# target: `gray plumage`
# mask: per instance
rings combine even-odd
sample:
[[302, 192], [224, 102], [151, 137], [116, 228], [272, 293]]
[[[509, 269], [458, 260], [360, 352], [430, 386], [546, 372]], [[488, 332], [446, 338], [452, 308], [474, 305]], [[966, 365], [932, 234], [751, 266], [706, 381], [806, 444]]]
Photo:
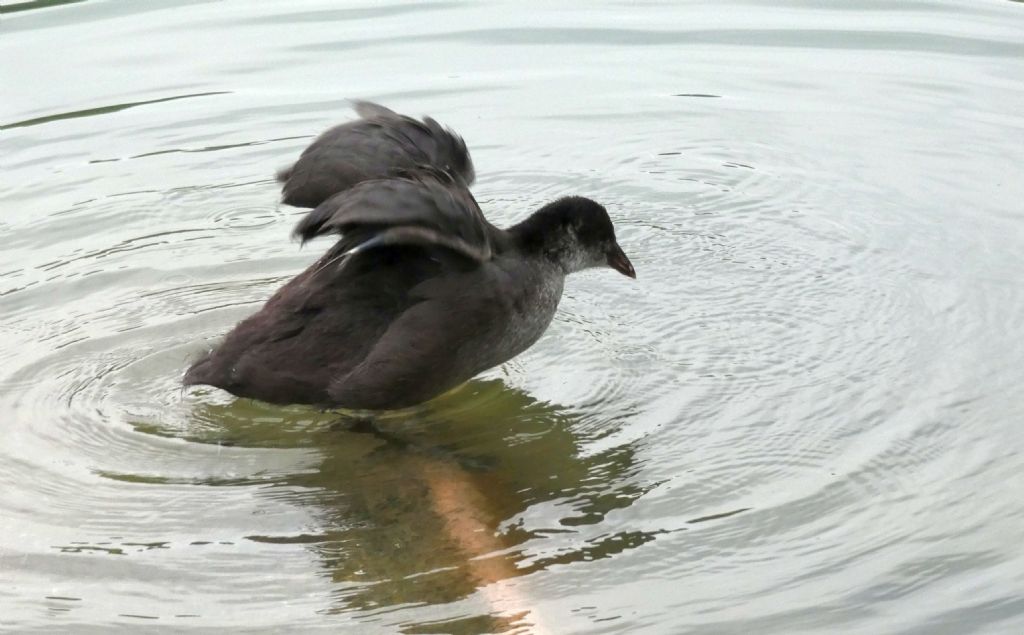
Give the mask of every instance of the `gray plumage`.
[[366, 226], [383, 228], [377, 236], [378, 244], [433, 244], [442, 245], [478, 262], [489, 260], [492, 254], [491, 236], [498, 230], [487, 222], [475, 199], [458, 177], [431, 166], [420, 166], [417, 171], [397, 170], [392, 178], [367, 180], [328, 198], [300, 221], [293, 233], [305, 242], [315, 237], [331, 233], [345, 234]]
[[609, 266], [633, 278], [634, 270], [615, 240], [614, 229], [605, 209], [590, 199], [569, 196], [547, 205], [519, 224], [502, 231], [487, 221], [468, 188], [473, 178], [472, 163], [460, 137], [428, 118], [421, 122], [364, 101], [356, 106], [361, 119], [331, 129], [307, 148], [293, 168], [283, 175], [285, 202], [314, 207], [294, 230], [303, 241], [333, 233], [341, 236], [323, 257], [277, 291], [257, 313], [238, 324], [219, 346], [193, 364], [183, 382], [217, 386], [235, 394], [276, 403], [305, 403], [361, 409], [395, 409], [421, 403], [522, 352], [543, 334], [555, 313], [566, 275], [587, 267]]
[[282, 185], [282, 202], [299, 207], [316, 207], [333, 195], [368, 179], [389, 177], [396, 169], [410, 169], [423, 165], [434, 166], [459, 177], [468, 185], [472, 185], [475, 175], [472, 160], [462, 138], [428, 116], [421, 121], [396, 113], [380, 105], [358, 100], [353, 104], [360, 118], [334, 127], [321, 134], [301, 155], [293, 165], [280, 171], [277, 176]]

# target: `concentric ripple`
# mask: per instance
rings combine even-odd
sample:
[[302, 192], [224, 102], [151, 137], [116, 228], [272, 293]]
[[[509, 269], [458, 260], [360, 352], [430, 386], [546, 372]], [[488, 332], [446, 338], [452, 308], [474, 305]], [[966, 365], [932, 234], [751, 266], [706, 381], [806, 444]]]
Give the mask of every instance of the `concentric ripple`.
[[[0, 572], [0, 631], [38, 632], [136, 629], [482, 633], [1019, 632], [1024, 626], [1019, 496], [1024, 268], [1021, 199], [1024, 14], [1019, 3], [827, 6], [794, 0], [783, 4], [591, 5], [587, 11], [435, 2], [377, 7], [63, 2], [5, 4], [0, 51], [24, 63], [0, 65], [0, 85], [17, 87], [0, 105], [0, 235]], [[272, 176], [327, 125], [346, 118], [351, 97], [375, 98], [409, 114], [431, 114], [466, 136], [480, 177], [473, 190], [490, 220], [505, 227], [551, 199], [577, 192], [605, 203], [639, 279], [597, 269], [571, 278], [550, 332], [526, 354], [421, 407], [373, 418], [303, 407], [277, 407], [179, 383], [187, 364], [322, 252], [324, 242], [301, 248], [288, 236], [301, 211], [279, 206]]]

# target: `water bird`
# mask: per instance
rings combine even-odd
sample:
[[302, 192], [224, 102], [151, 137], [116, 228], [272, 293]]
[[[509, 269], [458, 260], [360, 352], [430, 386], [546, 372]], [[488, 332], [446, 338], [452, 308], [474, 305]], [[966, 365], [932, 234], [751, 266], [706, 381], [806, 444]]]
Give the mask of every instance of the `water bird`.
[[422, 403], [523, 352], [539, 339], [554, 317], [567, 275], [591, 267], [610, 267], [633, 279], [636, 271], [616, 240], [613, 224], [604, 206], [583, 196], [568, 196], [548, 203], [517, 224], [503, 230], [488, 222], [469, 189], [476, 176], [464, 139], [428, 116], [419, 121], [375, 103], [355, 102], [356, 119], [328, 129], [307, 147], [292, 166], [278, 172], [284, 204], [312, 208], [293, 230], [303, 243], [321, 235], [339, 235], [334, 244], [322, 257], [278, 290], [258, 312], [237, 324], [218, 345], [192, 364], [183, 378], [184, 385], [210, 385], [240, 396], [278, 404], [298, 403], [363, 410], [393, 410]]

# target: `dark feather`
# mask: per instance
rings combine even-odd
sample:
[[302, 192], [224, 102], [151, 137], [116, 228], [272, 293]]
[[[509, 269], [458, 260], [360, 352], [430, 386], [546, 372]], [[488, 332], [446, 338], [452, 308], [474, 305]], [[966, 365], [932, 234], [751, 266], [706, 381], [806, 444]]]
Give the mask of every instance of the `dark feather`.
[[353, 104], [360, 119], [336, 126], [321, 134], [301, 155], [295, 164], [278, 172], [277, 177], [282, 183], [283, 203], [300, 207], [316, 207], [332, 196], [367, 180], [386, 177], [398, 170], [424, 165], [456, 175], [468, 185], [472, 184], [475, 174], [471, 157], [462, 138], [429, 117], [421, 121], [394, 112], [372, 102], [358, 101]]
[[239, 323], [216, 348], [192, 365], [183, 379], [186, 384], [209, 384], [239, 395], [277, 403], [306, 403], [370, 409], [402, 408], [425, 401], [525, 350], [543, 333], [555, 313], [566, 273], [605, 263], [632, 277], [632, 267], [618, 246], [605, 208], [590, 200], [572, 196], [547, 205], [525, 221], [503, 232], [486, 220], [467, 186], [473, 179], [473, 167], [462, 140], [429, 117], [419, 122], [367, 101], [355, 103], [358, 120], [329, 130], [311, 145], [294, 165], [281, 171], [286, 203], [314, 207], [294, 230], [303, 241], [329, 233], [340, 237], [324, 256], [277, 291], [258, 312]]
[[393, 178], [368, 180], [329, 198], [300, 221], [294, 232], [304, 242], [318, 236], [333, 233], [345, 234], [370, 228], [380, 246], [399, 244], [433, 246], [449, 249], [478, 262], [489, 260], [494, 252], [491, 237], [497, 230], [487, 222], [474, 198], [459, 178], [429, 167], [416, 171], [409, 171]]

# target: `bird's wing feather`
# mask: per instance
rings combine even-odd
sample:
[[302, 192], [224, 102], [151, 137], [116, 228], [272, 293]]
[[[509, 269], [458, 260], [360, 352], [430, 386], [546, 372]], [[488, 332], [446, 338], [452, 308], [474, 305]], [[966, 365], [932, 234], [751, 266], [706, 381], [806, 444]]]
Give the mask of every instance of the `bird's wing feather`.
[[492, 358], [502, 351], [492, 350], [497, 335], [505, 331], [509, 313], [504, 305], [488, 265], [454, 276], [449, 282], [424, 291], [412, 290], [421, 300], [410, 306], [392, 322], [360, 363], [341, 375], [333, 378], [328, 387], [328, 394], [333, 402], [368, 409], [402, 407], [422, 402], [470, 378], [481, 371], [505, 360]]
[[362, 248], [397, 245], [418, 245], [448, 249], [479, 263], [491, 259], [493, 252], [492, 237], [493, 229], [485, 219], [473, 196], [459, 178], [429, 167], [391, 178], [368, 180], [329, 198], [304, 217], [296, 227], [295, 234], [304, 241], [323, 235], [336, 233], [345, 236], [359, 235], [361, 241], [356, 244], [346, 241], [346, 248], [354, 253]]
[[296, 163], [278, 172], [278, 180], [282, 182], [282, 202], [299, 207], [316, 207], [330, 197], [369, 179], [383, 178], [399, 170], [425, 165], [457, 175], [468, 185], [473, 183], [475, 175], [471, 158], [462, 137], [428, 117], [421, 121], [396, 113], [385, 107], [371, 102], [360, 101], [353, 104], [360, 119], [333, 127], [322, 134], [303, 151]]

